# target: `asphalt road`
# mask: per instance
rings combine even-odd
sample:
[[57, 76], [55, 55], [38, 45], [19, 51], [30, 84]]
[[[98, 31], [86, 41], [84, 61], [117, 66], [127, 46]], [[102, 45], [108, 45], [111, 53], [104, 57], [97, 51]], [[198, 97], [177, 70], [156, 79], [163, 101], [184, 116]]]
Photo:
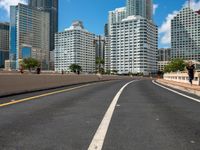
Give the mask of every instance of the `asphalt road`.
[[[22, 102], [1, 107], [2, 104], [38, 95], [44, 94], [44, 92], [21, 95], [0, 99], [0, 150], [87, 150], [106, 112], [118, 91], [129, 81], [126, 80], [122, 81], [112, 81], [92, 84], [87, 86], [60, 93], [50, 95], [32, 99]], [[200, 150], [200, 103], [176, 94], [153, 84], [151, 80], [140, 80], [129, 84], [123, 91], [117, 102], [111, 121], [104, 140], [102, 150]], [[45, 91], [47, 92], [54, 92], [53, 91]]]

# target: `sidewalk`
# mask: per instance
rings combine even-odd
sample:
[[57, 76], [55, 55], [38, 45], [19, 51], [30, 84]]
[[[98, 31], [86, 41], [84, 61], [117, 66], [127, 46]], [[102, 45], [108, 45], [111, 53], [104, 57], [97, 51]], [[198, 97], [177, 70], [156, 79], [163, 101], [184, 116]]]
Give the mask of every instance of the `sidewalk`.
[[175, 89], [181, 90], [189, 93], [194, 94], [198, 96], [200, 96], [200, 86], [187, 84], [188, 83], [181, 83], [173, 81], [166, 80], [162, 79], [157, 79], [156, 81], [161, 84], [171, 87]]

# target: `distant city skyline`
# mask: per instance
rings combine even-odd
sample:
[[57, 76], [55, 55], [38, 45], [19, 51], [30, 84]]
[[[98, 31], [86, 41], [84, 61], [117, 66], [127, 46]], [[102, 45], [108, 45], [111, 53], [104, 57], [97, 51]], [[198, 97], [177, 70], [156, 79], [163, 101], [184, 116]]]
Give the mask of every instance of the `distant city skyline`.
[[[83, 21], [86, 28], [91, 32], [97, 34], [104, 35], [104, 24], [107, 23], [108, 11], [112, 11], [116, 8], [124, 6], [127, 0], [120, 0], [122, 1], [114, 0], [103, 0], [99, 1], [95, 0], [59, 0], [59, 31], [63, 31], [66, 28], [71, 25], [71, 22], [75, 20], [79, 20]], [[183, 6], [187, 6], [188, 0], [173, 1], [173, 6], [171, 1], [163, 0], [153, 0], [154, 6], [154, 20], [155, 24], [159, 27], [159, 48], [166, 47], [170, 47], [170, 41], [171, 43], [170, 34], [170, 21], [177, 12], [181, 10]], [[9, 21], [9, 5], [16, 5], [18, 2], [25, 3], [28, 1], [26, 0], [0, 0], [0, 22]], [[191, 6], [194, 10], [200, 9], [200, 0], [191, 0]]]

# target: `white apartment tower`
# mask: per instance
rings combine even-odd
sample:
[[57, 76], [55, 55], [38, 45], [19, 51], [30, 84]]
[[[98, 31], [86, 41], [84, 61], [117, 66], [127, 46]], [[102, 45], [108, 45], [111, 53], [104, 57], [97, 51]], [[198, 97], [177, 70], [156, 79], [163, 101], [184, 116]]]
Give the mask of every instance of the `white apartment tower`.
[[55, 51], [54, 55], [55, 59], [55, 71], [60, 72], [63, 70], [66, 71], [70, 71], [69, 66], [72, 64], [77, 64], [81, 66], [82, 67], [82, 71], [86, 73], [90, 73], [95, 72], [95, 49], [94, 45], [95, 35], [91, 33], [84, 29], [82, 22], [78, 21], [75, 21], [70, 28], [66, 29], [65, 30], [64, 32], [60, 32], [55, 34]]
[[146, 75], [150, 73], [155, 73], [157, 70], [157, 63], [156, 65], [157, 57], [157, 27], [150, 21], [140, 16], [129, 16], [129, 17], [118, 23], [112, 25], [111, 30], [111, 69], [112, 71], [116, 70], [119, 74], [128, 74], [129, 72], [134, 73], [143, 73]]
[[[126, 17], [121, 20], [116, 21], [111, 23], [109, 31], [110, 31], [110, 50], [111, 48], [110, 57], [110, 68], [112, 72], [116, 71], [120, 74], [137, 73], [142, 73], [146, 75], [157, 72], [157, 46], [158, 48], [157, 39], [157, 26], [153, 23], [152, 19], [152, 0], [127, 0], [127, 5], [124, 11], [126, 13]], [[108, 20], [113, 20], [112, 18]]]
[[120, 7], [122, 8], [117, 8], [113, 11], [109, 11], [108, 22], [108, 33], [110, 36], [110, 34], [111, 25], [113, 24], [121, 21], [125, 18], [126, 18], [126, 7]]
[[181, 58], [185, 60], [193, 60], [200, 61], [200, 11], [195, 11], [190, 8], [184, 8], [172, 19], [171, 24], [171, 49], [172, 47], [171, 54], [172, 58]]

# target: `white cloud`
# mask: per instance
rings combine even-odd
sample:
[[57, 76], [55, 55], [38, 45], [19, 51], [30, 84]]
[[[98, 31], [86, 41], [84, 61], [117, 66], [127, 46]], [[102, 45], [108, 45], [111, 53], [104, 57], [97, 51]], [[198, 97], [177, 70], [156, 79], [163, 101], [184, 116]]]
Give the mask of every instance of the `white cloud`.
[[[190, 7], [195, 10], [199, 10], [200, 8], [200, 0], [190, 0]], [[183, 6], [184, 7], [188, 7], [188, 2], [187, 0]]]
[[170, 15], [169, 13], [165, 20], [161, 26], [160, 28], [159, 26], [158, 32], [159, 30], [159, 34], [161, 38], [161, 43], [164, 44], [170, 44], [171, 40], [171, 21], [174, 17], [175, 16], [177, 15], [178, 11], [176, 11], [172, 12]]
[[157, 7], [158, 9], [158, 4], [153, 4], [153, 14], [155, 14]]
[[[161, 44], [168, 45], [171, 43], [171, 21], [174, 17], [175, 16], [176, 16], [179, 11], [176, 10], [171, 13], [169, 14], [168, 15], [165, 19], [165, 20], [159, 28], [158, 31], [159, 31], [159, 35]], [[200, 9], [200, 0], [191, 0], [191, 5], [190, 5], [192, 9], [196, 10]], [[186, 1], [183, 5], [183, 7], [188, 7], [188, 1]]]
[[13, 5], [17, 5], [18, 3], [27, 4], [27, 0], [0, 0], [0, 8], [4, 9], [7, 13], [9, 16], [10, 10], [10, 6]]

